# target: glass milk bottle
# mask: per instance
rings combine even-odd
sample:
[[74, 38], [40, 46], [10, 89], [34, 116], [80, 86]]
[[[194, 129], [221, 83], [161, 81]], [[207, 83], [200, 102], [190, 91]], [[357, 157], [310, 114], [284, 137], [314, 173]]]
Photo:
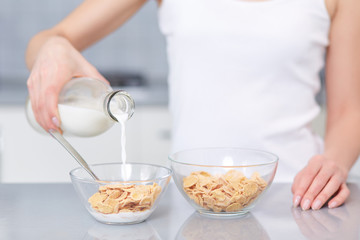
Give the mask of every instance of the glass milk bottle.
[[[114, 125], [114, 123], [130, 119], [134, 112], [135, 103], [129, 94], [122, 90], [118, 90], [114, 91], [111, 86], [102, 81], [95, 79], [82, 77], [72, 79], [64, 86], [59, 95], [58, 104], [58, 109], [60, 117], [61, 126], [60, 127], [65, 135], [84, 137], [90, 137], [98, 135], [104, 132]], [[33, 113], [30, 100], [28, 99], [26, 106], [26, 113], [28, 121], [33, 128], [40, 132], [46, 133], [45, 131], [37, 122]]]

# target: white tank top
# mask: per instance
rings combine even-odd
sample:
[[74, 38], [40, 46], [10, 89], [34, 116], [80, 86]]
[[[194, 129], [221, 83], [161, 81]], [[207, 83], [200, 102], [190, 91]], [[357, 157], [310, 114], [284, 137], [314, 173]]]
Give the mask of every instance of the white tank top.
[[261, 149], [277, 154], [280, 160], [275, 181], [291, 181], [297, 172], [304, 167], [310, 158], [322, 151], [322, 141], [311, 131], [310, 124], [320, 111], [315, 96], [320, 88], [319, 72], [323, 68], [326, 48], [329, 42], [328, 38], [330, 21], [324, 0], [271, 0], [260, 2], [233, 0], [163, 0], [159, 13], [160, 30], [166, 35], [169, 66], [169, 104], [173, 119], [173, 151], [203, 147], [241, 147]]

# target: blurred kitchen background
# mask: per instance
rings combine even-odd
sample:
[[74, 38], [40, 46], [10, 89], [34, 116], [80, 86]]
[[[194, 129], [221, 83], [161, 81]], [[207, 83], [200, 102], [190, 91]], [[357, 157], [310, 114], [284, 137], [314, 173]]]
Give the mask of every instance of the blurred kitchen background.
[[[26, 81], [29, 73], [25, 65], [24, 55], [28, 42], [33, 35], [56, 24], [82, 2], [81, 0], [15, 0], [0, 0], [0, 7], [0, 182], [8, 183], [13, 182], [70, 182], [68, 171], [79, 166], [64, 149], [53, 139], [47, 135], [42, 135], [34, 131], [27, 122], [24, 110], [24, 106], [27, 96]], [[165, 39], [160, 33], [157, 20], [157, 5], [155, 0], [149, 0], [142, 9], [119, 29], [84, 52], [85, 57], [109, 80], [114, 88], [122, 88], [129, 92], [136, 101], [136, 109], [133, 118], [126, 124], [127, 153], [129, 162], [145, 162], [166, 165], [170, 147], [170, 137], [171, 120], [167, 107], [168, 100], [167, 89], [167, 68]], [[121, 161], [120, 144], [120, 127], [116, 125], [105, 133], [97, 137], [89, 138], [68, 137], [68, 139], [90, 164], [105, 162], [117, 162]], [[323, 109], [319, 116], [313, 124], [314, 130], [322, 136], [324, 132], [324, 119], [326, 114]], [[323, 107], [325, 100], [324, 87], [318, 95], [318, 100]]]
[[[153, 85], [162, 85], [166, 84], [167, 69], [165, 46], [165, 41], [158, 28], [157, 19], [157, 6], [155, 0], [150, 0], [136, 15], [121, 28], [112, 34], [84, 52], [85, 57], [115, 84], [120, 85], [134, 86]], [[25, 66], [24, 55], [26, 48], [28, 42], [33, 35], [40, 31], [51, 27], [57, 23], [67, 15], [73, 9], [83, 1], [79, 0], [51, 0], [53, 1], [39, 0], [32, 1], [20, 0], [15, 1], [9, 0], [2, 0], [0, 3], [0, 21], [1, 37], [0, 42], [0, 83], [2, 87], [13, 88], [17, 89], [26, 87], [25, 83], [28, 75], [28, 71]], [[15, 101], [2, 96], [2, 101]]]
[[[78, 166], [68, 153], [54, 140], [49, 136], [42, 135], [34, 131], [27, 122], [23, 107], [27, 97], [26, 81], [29, 73], [25, 65], [24, 56], [27, 44], [33, 35], [56, 24], [82, 2], [81, 0], [36, 0], [32, 1], [24, 0], [0, 0], [0, 182], [66, 182], [70, 180], [68, 173], [71, 169]], [[111, 83], [114, 88], [122, 88], [129, 92], [136, 101], [136, 109], [133, 118], [127, 123], [127, 153], [129, 162], [146, 162], [166, 165], [170, 146], [170, 118], [167, 108], [168, 97], [167, 92], [167, 66], [165, 40], [159, 31], [157, 19], [157, 3], [153, 0], [149, 0], [141, 10], [118, 30], [83, 52], [85, 56]], [[114, 162], [120, 162], [120, 126], [115, 126], [107, 132], [97, 137], [91, 138], [67, 138], [89, 163]]]

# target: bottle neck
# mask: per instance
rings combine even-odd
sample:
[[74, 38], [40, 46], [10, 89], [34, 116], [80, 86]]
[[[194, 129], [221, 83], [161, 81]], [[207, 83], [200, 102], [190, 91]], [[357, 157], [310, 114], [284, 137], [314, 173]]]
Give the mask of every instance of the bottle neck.
[[131, 118], [134, 112], [135, 107], [135, 103], [131, 96], [125, 91], [123, 90], [117, 90], [111, 92], [105, 97], [104, 104], [104, 112], [112, 119], [117, 122], [121, 121], [125, 121]]

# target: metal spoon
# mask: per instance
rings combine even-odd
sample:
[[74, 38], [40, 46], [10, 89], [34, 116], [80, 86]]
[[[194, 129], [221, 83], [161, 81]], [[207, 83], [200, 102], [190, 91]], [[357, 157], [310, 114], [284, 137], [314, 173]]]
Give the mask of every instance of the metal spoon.
[[95, 175], [86, 162], [81, 156], [75, 149], [58, 131], [50, 129], [49, 132], [49, 134], [57, 140], [75, 159], [91, 176], [94, 180], [99, 181], [99, 178]]

